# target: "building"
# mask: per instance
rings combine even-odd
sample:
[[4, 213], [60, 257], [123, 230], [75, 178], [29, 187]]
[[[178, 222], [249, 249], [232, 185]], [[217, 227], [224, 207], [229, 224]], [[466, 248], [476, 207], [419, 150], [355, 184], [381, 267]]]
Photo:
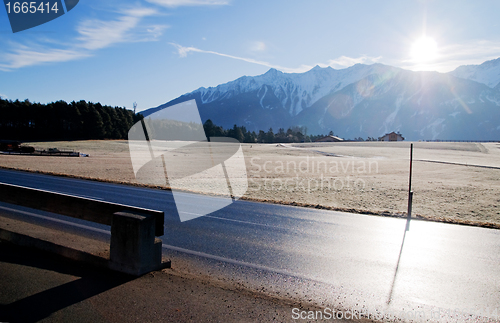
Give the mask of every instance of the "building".
[[35, 152], [35, 148], [30, 146], [25, 146], [21, 145], [22, 143], [18, 141], [8, 140], [0, 140], [0, 152], [9, 153], [31, 153]]
[[0, 151], [6, 151], [4, 152], [13, 151], [20, 151], [21, 147], [20, 146], [21, 143], [17, 141], [7, 140], [0, 140]]
[[404, 139], [400, 133], [390, 132], [392, 133], [386, 134], [382, 137], [379, 138], [380, 141], [403, 141]]
[[344, 141], [343, 139], [336, 136], [330, 135], [318, 139], [314, 142], [340, 142]]

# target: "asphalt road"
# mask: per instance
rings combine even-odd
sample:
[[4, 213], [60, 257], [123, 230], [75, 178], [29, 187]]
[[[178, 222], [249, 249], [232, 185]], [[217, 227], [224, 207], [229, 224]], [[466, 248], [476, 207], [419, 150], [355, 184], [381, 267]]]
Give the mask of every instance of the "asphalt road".
[[[259, 290], [269, 294], [302, 300], [326, 307], [355, 311], [373, 319], [396, 317], [405, 320], [434, 320], [454, 322], [473, 319], [479, 321], [500, 321], [500, 230], [418, 221], [411, 221], [410, 231], [405, 234], [406, 220], [242, 201], [238, 201], [223, 209], [206, 216], [180, 223], [171, 192], [11, 171], [0, 170], [0, 182], [8, 183], [147, 208], [165, 211], [164, 252], [172, 257], [173, 265], [196, 274], [207, 275]], [[85, 232], [105, 240], [108, 228], [54, 215], [1, 204], [0, 213], [77, 232]], [[217, 203], [217, 198], [190, 194], [189, 201], [195, 205], [201, 203]]]

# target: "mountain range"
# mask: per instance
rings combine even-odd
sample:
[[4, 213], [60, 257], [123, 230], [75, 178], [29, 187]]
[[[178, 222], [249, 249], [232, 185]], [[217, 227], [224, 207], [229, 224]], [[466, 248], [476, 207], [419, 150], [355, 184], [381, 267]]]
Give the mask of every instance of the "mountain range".
[[477, 65], [461, 66], [449, 73], [427, 72], [417, 72], [381, 64], [366, 65], [358, 64], [345, 69], [324, 68], [317, 66], [304, 73], [284, 73], [274, 69], [256, 77], [244, 76], [233, 81], [213, 87], [198, 89], [157, 107], [142, 112], [144, 116], [184, 101], [195, 99], [203, 122], [210, 119], [216, 124], [230, 129], [235, 124], [254, 131], [300, 126], [307, 127], [308, 135], [332, 132], [343, 138], [378, 137], [393, 131], [398, 131], [408, 140], [500, 140], [500, 58]]

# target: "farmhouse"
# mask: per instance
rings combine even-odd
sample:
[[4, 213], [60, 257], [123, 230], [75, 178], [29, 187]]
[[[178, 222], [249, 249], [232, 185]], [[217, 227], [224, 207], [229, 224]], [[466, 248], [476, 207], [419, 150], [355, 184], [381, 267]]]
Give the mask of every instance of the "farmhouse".
[[400, 133], [390, 132], [392, 133], [386, 134], [382, 137], [379, 138], [379, 141], [403, 141], [404, 139]]
[[7, 140], [0, 140], [0, 151], [18, 151], [21, 149], [20, 146], [21, 143], [17, 141]]
[[330, 135], [318, 139], [314, 142], [340, 142], [344, 141], [343, 139], [336, 136]]

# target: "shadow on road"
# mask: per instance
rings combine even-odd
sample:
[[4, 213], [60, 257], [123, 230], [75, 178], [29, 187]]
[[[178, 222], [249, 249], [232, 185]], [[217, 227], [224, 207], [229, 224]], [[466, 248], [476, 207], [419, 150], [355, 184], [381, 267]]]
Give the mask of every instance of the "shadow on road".
[[[0, 247], [0, 288], [2, 292], [0, 308], [0, 322], [36, 322], [43, 319], [60, 310], [133, 280], [133, 277], [77, 263], [52, 254], [1, 242]], [[57, 286], [40, 291], [40, 284], [58, 285]], [[71, 276], [74, 280], [60, 284], [61, 276], [67, 281]]]
[[391, 286], [390, 292], [386, 303], [388, 305], [391, 303], [392, 299], [393, 292], [395, 287], [395, 284], [398, 272], [403, 249], [405, 241], [406, 234], [409, 230], [410, 218], [408, 218], [405, 227], [401, 245], [399, 254], [394, 274], [393, 280]]

